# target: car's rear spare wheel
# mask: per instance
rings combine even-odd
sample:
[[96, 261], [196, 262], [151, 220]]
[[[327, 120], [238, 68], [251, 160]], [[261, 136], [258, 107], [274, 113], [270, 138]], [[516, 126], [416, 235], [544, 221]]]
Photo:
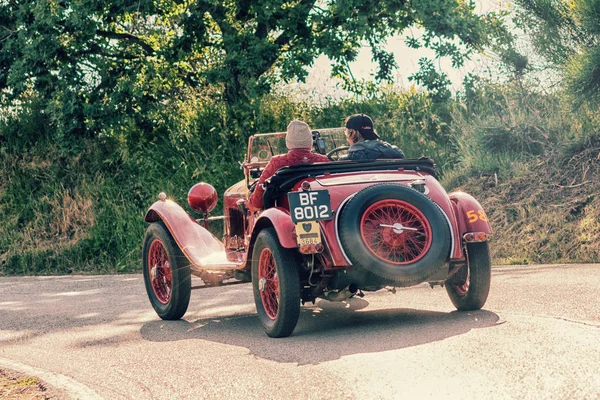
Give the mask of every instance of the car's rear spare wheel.
[[379, 184], [364, 189], [356, 194], [341, 211], [339, 229], [341, 242], [347, 255], [355, 268], [363, 268], [379, 277], [401, 286], [410, 286], [424, 281], [446, 265], [451, 243], [449, 227], [439, 207], [424, 195], [406, 186], [398, 184]]

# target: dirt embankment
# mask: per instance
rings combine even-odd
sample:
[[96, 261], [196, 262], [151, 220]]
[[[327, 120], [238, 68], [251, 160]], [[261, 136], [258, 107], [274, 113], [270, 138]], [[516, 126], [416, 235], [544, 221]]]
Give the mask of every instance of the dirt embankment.
[[501, 181], [493, 174], [471, 179], [459, 189], [471, 194], [478, 199], [488, 214], [494, 233], [491, 243], [491, 255], [495, 264], [557, 263], [564, 262], [600, 262], [600, 144], [590, 142], [586, 148], [573, 149], [568, 156], [552, 156], [547, 159], [531, 163], [527, 170], [518, 171], [511, 180]]

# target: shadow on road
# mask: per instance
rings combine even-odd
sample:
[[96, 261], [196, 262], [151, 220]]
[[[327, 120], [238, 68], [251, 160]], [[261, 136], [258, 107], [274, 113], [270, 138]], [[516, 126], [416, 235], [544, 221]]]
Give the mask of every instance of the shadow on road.
[[466, 333], [473, 329], [488, 328], [498, 325], [499, 317], [494, 313], [484, 310], [473, 312], [453, 312], [447, 313], [401, 308], [377, 310], [362, 310], [368, 303], [361, 299], [353, 299], [346, 304], [323, 302], [311, 308], [303, 308], [298, 325], [292, 336], [284, 339], [269, 339], [264, 333], [255, 314], [228, 317], [199, 319], [191, 322], [183, 320], [177, 321], [153, 321], [145, 323], [140, 330], [142, 337], [147, 341], [163, 342], [193, 339], [199, 339], [248, 348], [251, 354], [261, 358], [284, 363], [314, 364], [337, 359], [343, 356], [361, 353], [379, 352], [410, 347], [441, 340]]

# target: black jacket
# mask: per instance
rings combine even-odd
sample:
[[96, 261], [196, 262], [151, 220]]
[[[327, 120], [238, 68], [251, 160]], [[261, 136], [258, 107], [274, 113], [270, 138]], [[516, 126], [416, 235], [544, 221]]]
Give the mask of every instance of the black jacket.
[[402, 159], [405, 157], [403, 152], [398, 147], [381, 140], [368, 140], [351, 145], [348, 151], [348, 160], [364, 160], [387, 159]]

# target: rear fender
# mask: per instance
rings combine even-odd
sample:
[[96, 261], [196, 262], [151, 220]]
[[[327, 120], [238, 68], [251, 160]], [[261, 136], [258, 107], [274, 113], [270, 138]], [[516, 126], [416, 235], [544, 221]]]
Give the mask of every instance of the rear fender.
[[272, 227], [275, 229], [278, 238], [282, 246], [286, 248], [297, 248], [297, 243], [295, 233], [295, 226], [289, 214], [285, 209], [277, 207], [267, 209], [261, 213], [254, 226], [249, 245], [246, 258], [246, 262], [244, 268], [248, 270], [251, 266], [253, 247], [257, 237], [261, 230]]
[[296, 238], [295, 227], [287, 210], [277, 207], [267, 209], [261, 213], [255, 224], [254, 232], [257, 234], [261, 228], [272, 226], [275, 230], [279, 239], [279, 241], [284, 248], [296, 248], [298, 247]]
[[175, 202], [170, 200], [158, 200], [150, 207], [145, 216], [145, 222], [154, 222], [162, 220], [184, 254], [192, 263], [198, 266], [202, 266], [211, 262], [211, 256], [223, 255], [225, 251], [223, 243], [214, 236], [206, 229], [195, 221], [184, 209]]
[[463, 192], [454, 192], [449, 194], [450, 199], [456, 215], [459, 231], [461, 238], [465, 233], [474, 232], [482, 232], [490, 235], [493, 233], [486, 214], [479, 202], [470, 195]]

